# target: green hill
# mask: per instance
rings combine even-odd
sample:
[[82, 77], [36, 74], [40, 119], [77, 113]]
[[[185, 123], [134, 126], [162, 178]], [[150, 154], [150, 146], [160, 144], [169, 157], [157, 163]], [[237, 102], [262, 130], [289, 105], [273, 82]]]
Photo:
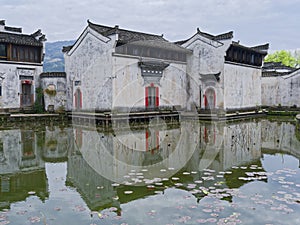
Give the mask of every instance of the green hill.
[[46, 42], [45, 47], [45, 55], [43, 69], [44, 72], [64, 72], [64, 59], [62, 51], [62, 47], [64, 46], [68, 46], [74, 44], [75, 41], [59, 41], [55, 42]]

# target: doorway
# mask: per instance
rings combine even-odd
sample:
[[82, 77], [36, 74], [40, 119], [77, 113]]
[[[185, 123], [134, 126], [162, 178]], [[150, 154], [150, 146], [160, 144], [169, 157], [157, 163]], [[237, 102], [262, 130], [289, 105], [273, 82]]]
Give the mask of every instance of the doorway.
[[82, 108], [82, 93], [80, 89], [78, 88], [75, 93], [75, 109], [79, 110], [80, 109]]
[[204, 104], [206, 109], [215, 109], [216, 99], [216, 97], [215, 90], [211, 88], [210, 88], [205, 91], [204, 102]]
[[145, 104], [146, 108], [155, 108], [159, 106], [159, 91], [158, 87], [155, 87], [151, 85], [150, 87], [146, 87], [145, 92]]
[[22, 83], [22, 87], [21, 100], [21, 105], [22, 107], [31, 106], [33, 103], [32, 85], [33, 84], [23, 83]]

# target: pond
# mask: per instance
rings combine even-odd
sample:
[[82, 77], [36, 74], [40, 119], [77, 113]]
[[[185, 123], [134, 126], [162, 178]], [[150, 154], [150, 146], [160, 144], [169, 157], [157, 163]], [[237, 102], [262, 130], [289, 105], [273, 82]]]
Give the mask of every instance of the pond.
[[300, 151], [299, 131], [294, 121], [283, 122], [262, 119], [239, 122], [205, 122], [185, 121], [171, 126], [163, 122], [151, 124], [147, 127], [138, 129], [120, 128], [108, 132], [95, 127], [72, 125], [66, 127], [56, 126], [41, 126], [0, 129], [0, 225], [9, 224], [30, 224], [53, 225], [70, 224], [74, 225], [131, 224], [160, 224], [164, 225], [179, 224], [300, 224], [300, 171], [299, 167]]

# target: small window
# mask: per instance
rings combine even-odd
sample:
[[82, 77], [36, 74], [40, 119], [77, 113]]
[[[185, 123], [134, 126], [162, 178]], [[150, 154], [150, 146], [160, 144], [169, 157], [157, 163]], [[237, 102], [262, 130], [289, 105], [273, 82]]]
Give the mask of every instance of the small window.
[[18, 60], [17, 49], [16, 45], [15, 47], [14, 45], [12, 48], [12, 59], [14, 60]]
[[254, 54], [252, 54], [251, 57], [251, 64], [254, 64]]
[[34, 60], [35, 62], [39, 62], [39, 56], [38, 49], [34, 49]]
[[138, 56], [139, 54], [139, 49], [140, 48], [137, 47], [133, 48], [133, 55], [134, 55]]
[[238, 60], [238, 55], [237, 51], [234, 51], [233, 56], [234, 54], [233, 58], [234, 60]]
[[24, 61], [25, 56], [25, 52], [23, 48], [20, 48], [19, 53], [19, 59], [20, 61]]
[[6, 44], [0, 44], [0, 59], [3, 59], [1, 60], [6, 59], [7, 59], [7, 49]]
[[25, 58], [24, 56], [24, 58], [27, 63], [29, 60], [29, 49], [27, 48], [25, 49], [24, 50], [25, 55], [24, 53]]
[[29, 58], [31, 62], [34, 62], [34, 53], [32, 48], [29, 52], [30, 57]]
[[62, 82], [58, 81], [57, 84], [57, 90], [60, 91], [65, 91], [66, 87], [64, 82]]

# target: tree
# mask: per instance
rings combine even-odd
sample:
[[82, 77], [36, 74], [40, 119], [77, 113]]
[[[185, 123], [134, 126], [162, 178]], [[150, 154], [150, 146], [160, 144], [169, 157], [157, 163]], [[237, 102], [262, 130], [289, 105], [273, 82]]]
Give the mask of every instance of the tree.
[[274, 53], [270, 54], [268, 54], [264, 61], [267, 62], [280, 62], [284, 65], [292, 67], [296, 67], [299, 66], [300, 62], [300, 57], [295, 58], [295, 57], [291, 56], [293, 55], [288, 51], [284, 50], [279, 50], [281, 51], [275, 51]]

